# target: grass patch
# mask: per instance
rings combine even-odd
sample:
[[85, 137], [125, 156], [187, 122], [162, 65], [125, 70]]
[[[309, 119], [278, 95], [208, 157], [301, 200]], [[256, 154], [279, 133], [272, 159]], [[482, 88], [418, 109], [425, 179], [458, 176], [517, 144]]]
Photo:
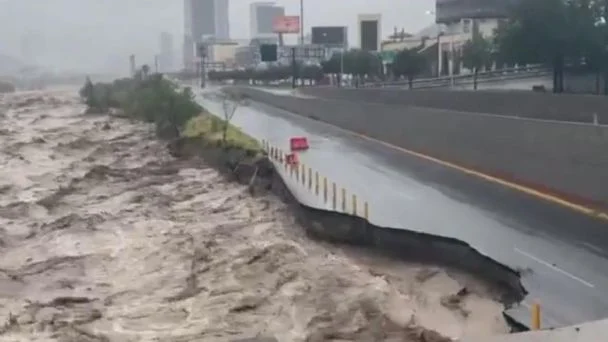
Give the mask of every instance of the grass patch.
[[[210, 142], [215, 143], [221, 143], [222, 135], [223, 120], [220, 118], [208, 113], [204, 112], [203, 113], [189, 120], [184, 127], [183, 135], [186, 137], [201, 137]], [[229, 147], [239, 148], [254, 152], [257, 154], [262, 152], [262, 147], [258, 141], [244, 133], [239, 129], [230, 124], [229, 123], [227, 133], [226, 146]]]

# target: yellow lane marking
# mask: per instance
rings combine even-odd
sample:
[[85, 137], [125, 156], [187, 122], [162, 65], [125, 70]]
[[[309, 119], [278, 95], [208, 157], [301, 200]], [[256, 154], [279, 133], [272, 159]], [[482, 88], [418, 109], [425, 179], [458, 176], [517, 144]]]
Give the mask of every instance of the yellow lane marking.
[[591, 217], [598, 218], [602, 220], [608, 221], [608, 213], [599, 211], [595, 209], [571, 202], [559, 197], [542, 192], [526, 186], [515, 183], [477, 171], [446, 161], [437, 158], [388, 143], [372, 137], [336, 126], [326, 122], [320, 121], [339, 130], [361, 138], [384, 146], [399, 151], [442, 165], [485, 180], [491, 182], [513, 189], [544, 200], [550, 202], [555, 203]]

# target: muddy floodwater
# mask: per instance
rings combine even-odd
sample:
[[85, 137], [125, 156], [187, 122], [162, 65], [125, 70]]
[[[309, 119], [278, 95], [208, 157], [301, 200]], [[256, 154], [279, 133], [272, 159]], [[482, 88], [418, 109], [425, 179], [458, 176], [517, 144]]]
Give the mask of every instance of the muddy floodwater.
[[121, 118], [84, 115], [75, 89], [11, 94], [0, 97], [0, 341], [233, 341], [256, 337], [279, 341], [444, 341], [427, 328], [449, 338], [506, 333], [501, 305], [492, 299], [492, 293], [472, 277], [434, 267], [388, 260], [356, 249], [341, 248], [307, 239], [283, 204], [270, 194], [252, 197], [244, 186], [227, 182], [201, 160], [175, 160], [167, 153], [165, 143], [155, 140], [151, 126]]

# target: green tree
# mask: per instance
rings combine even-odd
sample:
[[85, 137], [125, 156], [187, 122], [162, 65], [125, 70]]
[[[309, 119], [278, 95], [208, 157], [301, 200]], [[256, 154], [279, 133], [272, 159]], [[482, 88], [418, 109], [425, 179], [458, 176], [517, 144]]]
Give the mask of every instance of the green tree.
[[597, 29], [594, 24], [597, 20], [598, 11], [596, 9], [598, 2], [590, 0], [521, 0], [512, 8], [508, 22], [497, 30], [495, 41], [498, 48], [498, 58], [502, 61], [521, 64], [532, 63], [540, 63], [553, 67], [554, 92], [563, 92], [563, 75], [566, 62], [575, 64], [579, 63], [587, 57], [593, 56], [597, 58]]
[[347, 52], [344, 57], [344, 67], [345, 73], [355, 76], [358, 81], [362, 80], [364, 76], [376, 76], [380, 74], [381, 68], [381, 61], [379, 57], [367, 51], [356, 49], [354, 49]]
[[413, 80], [424, 71], [427, 66], [427, 62], [423, 55], [418, 52], [420, 48], [416, 47], [417, 48], [405, 49], [399, 51], [396, 55], [392, 65], [393, 74], [397, 77], [407, 77], [409, 88], [413, 89]]
[[488, 67], [492, 62], [492, 43], [481, 35], [478, 30], [474, 30], [472, 39], [467, 41], [462, 48], [462, 60], [464, 67], [473, 71], [474, 76], [473, 77], [474, 90], [477, 90], [478, 84], [477, 85], [478, 73], [481, 68]]

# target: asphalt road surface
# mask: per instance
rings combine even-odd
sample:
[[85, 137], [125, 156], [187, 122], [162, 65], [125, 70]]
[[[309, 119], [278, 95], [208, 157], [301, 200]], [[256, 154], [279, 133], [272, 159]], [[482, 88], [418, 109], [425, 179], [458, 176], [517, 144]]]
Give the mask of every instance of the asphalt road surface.
[[[529, 294], [520, 306], [508, 310], [507, 314], [523, 324], [530, 322], [529, 306], [534, 302], [541, 303], [543, 327], [558, 327], [608, 317], [608, 222], [587, 216], [560, 206], [408, 154], [376, 142], [364, 139], [344, 130], [258, 103], [253, 103], [246, 107], [239, 108], [232, 122], [253, 137], [265, 140], [287, 152], [289, 138], [293, 136], [308, 136], [311, 148], [300, 156], [301, 161], [346, 189], [369, 203], [371, 222], [377, 225], [405, 229], [456, 238], [469, 243], [473, 248], [497, 261], [522, 272], [522, 283]], [[212, 112], [221, 113], [221, 104], [199, 96], [199, 101]], [[332, 210], [331, 205], [316, 198], [304, 204]]]

